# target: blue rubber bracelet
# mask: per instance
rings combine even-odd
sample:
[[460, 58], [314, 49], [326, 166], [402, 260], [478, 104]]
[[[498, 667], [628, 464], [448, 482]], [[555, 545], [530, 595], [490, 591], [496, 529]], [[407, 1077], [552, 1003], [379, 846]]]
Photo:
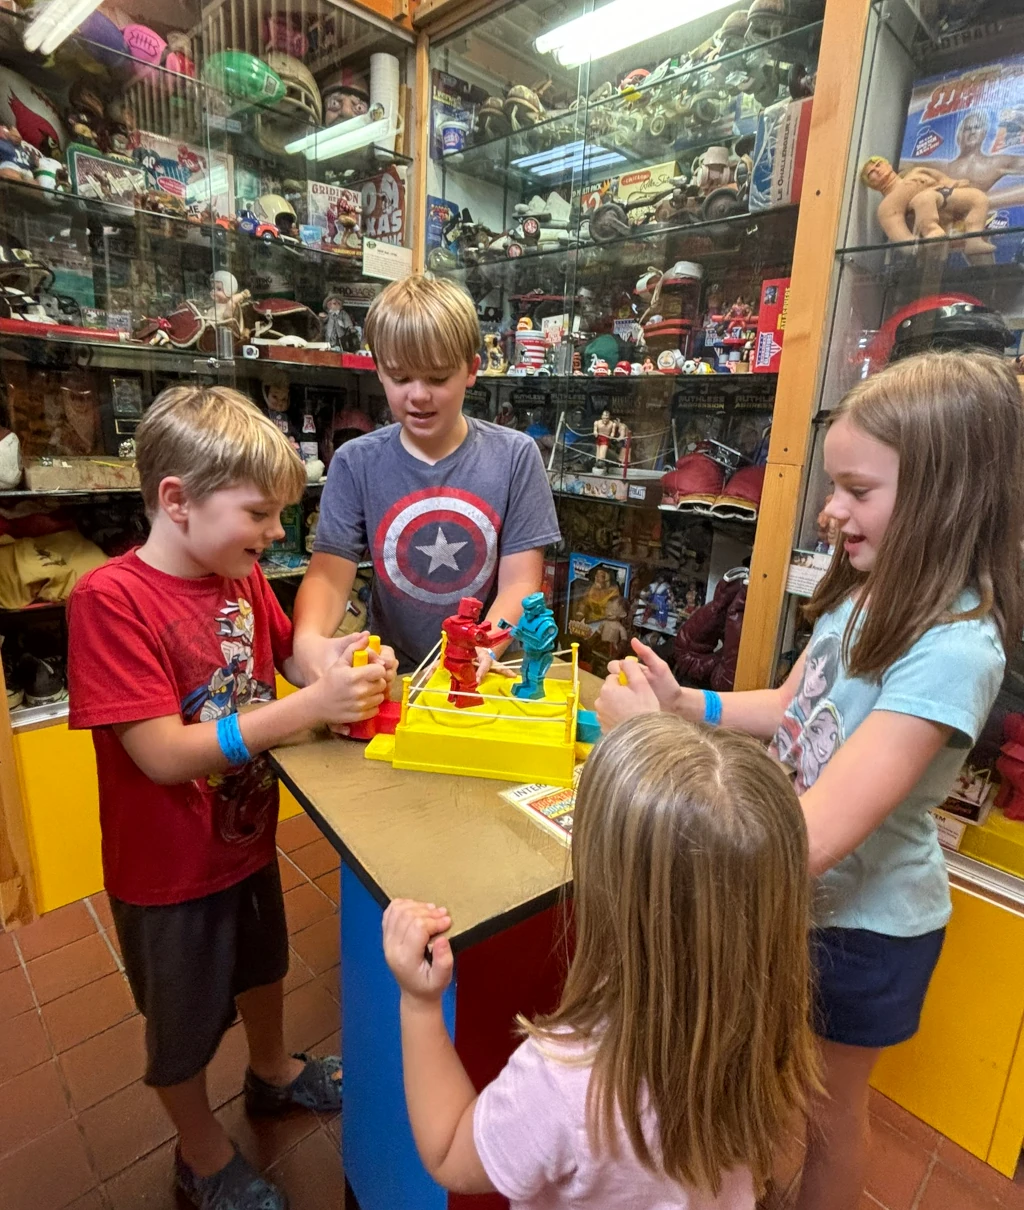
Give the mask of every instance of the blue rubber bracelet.
[[705, 703], [704, 720], [707, 724], [713, 726], [717, 725], [721, 722], [722, 714], [722, 700], [720, 695], [716, 692], [709, 690], [702, 690]]
[[217, 723], [217, 735], [218, 743], [224, 756], [232, 767], [238, 767], [243, 765], [251, 759], [251, 755], [245, 744], [240, 732], [239, 719], [237, 713], [233, 713], [219, 719]]

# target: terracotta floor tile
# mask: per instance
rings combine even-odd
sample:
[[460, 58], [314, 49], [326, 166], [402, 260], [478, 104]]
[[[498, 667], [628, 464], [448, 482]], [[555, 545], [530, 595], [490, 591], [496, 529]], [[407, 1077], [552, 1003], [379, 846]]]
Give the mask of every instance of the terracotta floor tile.
[[284, 894], [284, 901], [289, 933], [292, 935], [329, 916], [334, 917], [336, 910], [334, 904], [317, 888], [310, 883], [305, 883]]
[[68, 1121], [30, 1143], [0, 1162], [0, 1189], [2, 1193], [4, 1210], [60, 1210], [96, 1187], [97, 1182], [81, 1135], [74, 1121]]
[[931, 1157], [924, 1149], [884, 1123], [876, 1121], [872, 1125], [871, 1149], [865, 1190], [890, 1210], [910, 1210], [931, 1162]]
[[[990, 1166], [947, 1138], [940, 1137], [937, 1153], [939, 1164], [957, 1173], [981, 1189], [1001, 1199], [1012, 1198], [1016, 1191], [1013, 1182]], [[1024, 1198], [1020, 1204], [1024, 1206]]]
[[64, 1210], [107, 1210], [107, 1204], [103, 1199], [98, 1188], [96, 1188], [68, 1205]]
[[316, 886], [331, 899], [334, 904], [340, 904], [340, 869], [336, 869], [314, 880]]
[[937, 1131], [915, 1116], [891, 1100], [875, 1090], [871, 1088], [869, 1107], [872, 1114], [931, 1153], [937, 1148], [940, 1137]]
[[217, 1117], [250, 1163], [263, 1172], [310, 1134], [318, 1129], [317, 1116], [307, 1110], [297, 1109], [293, 1112], [279, 1117], [251, 1117], [245, 1112], [244, 1098], [240, 1095], [226, 1103], [217, 1113]]
[[77, 901], [47, 913], [29, 925], [19, 930], [18, 942], [23, 958], [27, 962], [97, 932], [96, 924], [83, 901]]
[[334, 1114], [329, 1116], [327, 1120], [321, 1123], [322, 1129], [324, 1129], [331, 1141], [333, 1146], [339, 1155], [341, 1154], [341, 1114]]
[[42, 1016], [57, 1053], [61, 1053], [133, 1015], [136, 1010], [126, 981], [120, 972], [115, 972], [42, 1006]]
[[291, 951], [289, 958], [289, 969], [284, 982], [284, 990], [286, 994], [311, 981], [314, 977], [313, 973], [309, 968], [295, 952]]
[[288, 853], [309, 844], [322, 837], [320, 830], [310, 817], [302, 813], [278, 824], [276, 841], [279, 848]]
[[18, 965], [0, 973], [0, 1023], [31, 1010], [35, 1008], [30, 987], [22, 967]]
[[338, 917], [333, 913], [302, 930], [291, 934], [291, 946], [315, 974], [319, 974], [338, 965], [340, 958], [340, 927]]
[[103, 927], [109, 931], [113, 931], [114, 927], [113, 917], [108, 897], [105, 891], [101, 891], [89, 897], [91, 905]]
[[923, 1194], [915, 1210], [998, 1210], [1000, 1204], [994, 1194], [983, 1189], [968, 1180], [960, 1173], [937, 1162], [931, 1174]]
[[27, 1070], [44, 1062], [51, 1057], [50, 1045], [37, 1012], [34, 1008], [4, 1023], [0, 1030], [0, 1084]]
[[48, 953], [29, 962], [27, 968], [39, 1003], [44, 1004], [115, 971], [116, 964], [102, 936], [95, 932], [90, 936], [84, 937], [56, 951]]
[[15, 1077], [0, 1086], [0, 1157], [7, 1155], [54, 1129], [72, 1117], [54, 1060], [50, 1060]]
[[279, 853], [278, 858], [278, 865], [281, 879], [282, 891], [286, 892], [307, 881], [302, 871], [286, 856]]
[[7, 933], [0, 933], [0, 973], [8, 970], [19, 965], [19, 958], [14, 943], [13, 934]]
[[340, 1025], [340, 1008], [318, 981], [314, 981], [286, 996], [284, 1014], [285, 1038], [288, 1051], [308, 1051], [319, 1042], [337, 1035]]
[[90, 1038], [60, 1055], [58, 1062], [64, 1074], [73, 1108], [79, 1113], [143, 1077], [146, 1065], [145, 1042], [145, 1020], [137, 1014]]
[[321, 836], [319, 839], [289, 853], [290, 858], [311, 880], [315, 879], [340, 867], [340, 856], [327, 839]]
[[215, 1109], [221, 1106], [239, 1094], [243, 1089], [244, 1076], [248, 1061], [248, 1049], [243, 1026], [238, 1022], [226, 1032], [218, 1050], [207, 1069], [207, 1084], [209, 1100]]
[[340, 964], [324, 972], [319, 978], [321, 984], [328, 992], [331, 997], [340, 1005], [341, 999]]
[[138, 1081], [82, 1113], [78, 1119], [92, 1153], [97, 1173], [103, 1181], [109, 1179], [158, 1147], [173, 1136], [174, 1130], [170, 1120], [164, 1112], [157, 1095], [153, 1090]]
[[161, 1146], [107, 1182], [103, 1190], [114, 1210], [179, 1210], [186, 1205], [185, 1200], [179, 1200], [173, 1189], [173, 1163], [174, 1141]]
[[302, 1141], [269, 1171], [268, 1175], [289, 1197], [290, 1205], [298, 1210], [339, 1210], [344, 1204], [344, 1179], [340, 1157], [325, 1132], [317, 1130]]

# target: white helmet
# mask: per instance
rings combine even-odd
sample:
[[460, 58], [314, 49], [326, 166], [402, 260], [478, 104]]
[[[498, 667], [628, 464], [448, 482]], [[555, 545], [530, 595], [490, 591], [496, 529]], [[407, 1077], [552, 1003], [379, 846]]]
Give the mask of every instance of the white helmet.
[[257, 216], [278, 227], [279, 231], [286, 235], [296, 234], [293, 229], [298, 223], [296, 211], [290, 202], [283, 195], [269, 193], [260, 196], [257, 200], [254, 209]]
[[323, 111], [320, 93], [312, 73], [299, 59], [277, 50], [266, 52], [263, 60], [284, 82], [286, 89], [285, 97], [274, 106], [277, 110], [293, 115], [318, 127], [322, 121]]

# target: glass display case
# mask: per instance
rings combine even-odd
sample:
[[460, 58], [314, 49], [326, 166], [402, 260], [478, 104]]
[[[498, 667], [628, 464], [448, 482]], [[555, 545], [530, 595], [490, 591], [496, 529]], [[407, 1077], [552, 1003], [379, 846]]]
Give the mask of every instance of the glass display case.
[[[426, 267], [463, 283], [478, 305], [484, 333], [483, 368], [469, 404], [484, 418], [521, 428], [537, 440], [556, 497], [563, 542], [549, 553], [547, 586], [566, 641], [580, 641], [581, 663], [600, 675], [637, 634], [671, 660], [684, 681], [722, 689], [732, 685], [772, 417], [824, 5], [810, 0], [776, 6], [703, 5], [704, 16], [655, 33], [620, 16], [609, 30], [606, 10], [521, 0], [432, 43]], [[592, 52], [584, 51], [595, 15], [606, 24]]]
[[412, 37], [390, 22], [325, 0], [222, 0], [169, 6], [128, 2], [109, 16], [104, 5], [49, 54], [36, 50], [35, 10], [0, 13], [0, 378], [4, 432], [0, 495], [8, 573], [0, 593], [0, 629], [8, 703], [15, 730], [52, 722], [66, 714], [64, 600], [74, 576], [47, 570], [50, 555], [78, 573], [141, 540], [146, 528], [133, 460], [133, 434], [148, 404], [164, 387], [186, 381], [236, 386], [266, 409], [297, 446], [307, 466], [310, 490], [286, 518], [287, 536], [264, 560], [286, 603], [308, 559], [325, 469], [337, 445], [390, 419], [360, 330], [368, 305], [384, 283], [363, 273], [364, 239], [408, 245], [406, 189], [411, 136]]
[[[821, 462], [827, 415], [850, 386], [893, 360], [924, 348], [981, 345], [1017, 358], [1024, 321], [1024, 18], [1014, 4], [955, 5], [889, 0], [873, 5], [855, 134], [848, 167], [847, 202], [835, 256], [834, 299], [803, 507], [789, 581], [790, 595], [776, 676], [782, 678], [807, 636], [797, 608], [829, 564], [831, 535], [819, 516], [830, 487]], [[995, 709], [969, 762], [967, 774], [940, 819], [942, 837], [953, 852], [994, 865], [1020, 885], [1013, 892], [1024, 896], [1024, 811], [1018, 809], [1017, 790], [1000, 774], [1014, 770], [1005, 753], [1024, 708], [1024, 666], [1018, 653], [1011, 662]], [[987, 199], [980, 214], [943, 218], [945, 232], [933, 238], [887, 236], [878, 220], [879, 181], [890, 165], [902, 172], [909, 167], [927, 167], [981, 190]]]

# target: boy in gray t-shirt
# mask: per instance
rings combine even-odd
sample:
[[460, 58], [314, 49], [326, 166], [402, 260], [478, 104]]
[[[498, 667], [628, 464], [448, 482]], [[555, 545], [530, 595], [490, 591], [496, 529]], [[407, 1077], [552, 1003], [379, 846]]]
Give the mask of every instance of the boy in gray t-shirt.
[[[300, 589], [294, 609], [294, 654], [308, 682], [321, 676], [331, 655], [326, 641], [342, 620], [359, 561], [368, 548], [375, 568], [369, 625], [396, 651], [402, 672], [411, 671], [438, 642], [442, 620], [456, 611], [461, 597], [474, 596], [485, 602], [485, 621], [518, 621], [522, 598], [542, 586], [543, 547], [560, 539], [554, 503], [537, 447], [527, 434], [462, 415], [463, 398], [479, 367], [480, 329], [471, 299], [451, 283], [413, 275], [386, 288], [370, 308], [365, 330], [396, 424], [347, 442], [334, 455], [323, 494], [314, 553]], [[490, 651], [480, 648], [480, 671], [491, 661]]]

